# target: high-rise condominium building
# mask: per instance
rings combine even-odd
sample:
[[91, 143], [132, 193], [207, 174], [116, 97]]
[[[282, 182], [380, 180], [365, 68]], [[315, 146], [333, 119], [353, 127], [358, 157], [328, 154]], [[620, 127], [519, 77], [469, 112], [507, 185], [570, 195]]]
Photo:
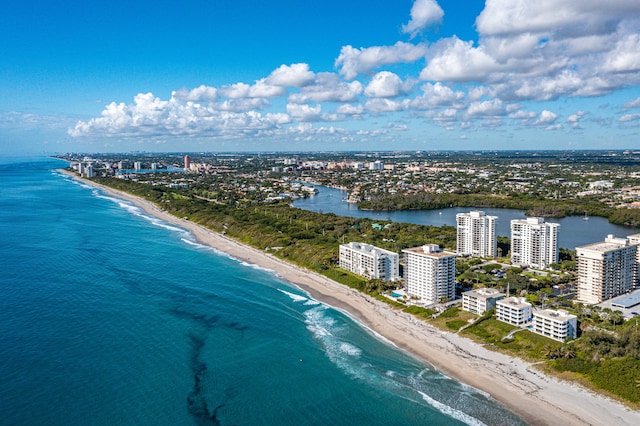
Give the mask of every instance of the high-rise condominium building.
[[405, 257], [404, 277], [405, 281], [405, 289], [410, 296], [416, 296], [428, 303], [435, 303], [444, 300], [452, 300], [455, 296], [455, 288], [456, 254], [440, 250], [439, 246], [435, 244], [428, 244], [420, 247], [411, 248], [403, 250]]
[[577, 284], [577, 300], [587, 304], [596, 304], [631, 291], [636, 286], [635, 277], [636, 267], [637, 245], [626, 238], [616, 238], [612, 235], [608, 235], [605, 241], [578, 247], [576, 249], [578, 267]]
[[184, 158], [184, 170], [189, 170], [190, 168], [191, 160], [189, 155], [185, 155]]
[[495, 231], [496, 216], [488, 216], [482, 211], [472, 211], [468, 213], [460, 213], [456, 215], [457, 231], [457, 253], [461, 255], [470, 256], [477, 256], [487, 258], [496, 258], [497, 242]]
[[549, 265], [558, 261], [558, 250], [557, 239], [559, 224], [555, 223], [545, 223], [543, 218], [532, 218], [511, 221], [511, 262], [515, 265], [544, 269], [549, 268]]
[[341, 268], [370, 279], [379, 279], [385, 281], [394, 281], [399, 279], [399, 256], [397, 253], [383, 249], [367, 244], [355, 242], [351, 242], [347, 244], [341, 244], [339, 248], [339, 265]]

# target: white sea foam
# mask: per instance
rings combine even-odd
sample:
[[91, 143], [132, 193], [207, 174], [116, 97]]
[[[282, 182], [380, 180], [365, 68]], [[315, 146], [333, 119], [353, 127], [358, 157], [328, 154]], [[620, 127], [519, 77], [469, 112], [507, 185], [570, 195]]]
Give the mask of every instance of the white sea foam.
[[250, 268], [262, 271], [267, 272], [275, 276], [279, 276], [274, 270], [260, 266], [256, 264], [234, 258], [236, 260], [242, 265], [245, 266], [250, 267]]
[[461, 411], [440, 402], [432, 398], [426, 394], [418, 390], [416, 390], [429, 405], [435, 408], [442, 413], [462, 422], [471, 426], [486, 426], [486, 424], [479, 420]]
[[339, 346], [339, 349], [341, 352], [353, 357], [358, 357], [361, 355], [362, 351], [357, 347], [351, 344], [346, 342], [342, 342]]
[[285, 294], [291, 298], [294, 302], [299, 302], [308, 301], [307, 297], [302, 296], [297, 294], [291, 293], [281, 289], [279, 289], [277, 290], [284, 294]]
[[209, 250], [213, 251], [213, 249], [208, 246], [201, 244], [193, 240], [186, 238], [181, 238], [181, 242], [182, 241], [189, 245], [205, 250]]

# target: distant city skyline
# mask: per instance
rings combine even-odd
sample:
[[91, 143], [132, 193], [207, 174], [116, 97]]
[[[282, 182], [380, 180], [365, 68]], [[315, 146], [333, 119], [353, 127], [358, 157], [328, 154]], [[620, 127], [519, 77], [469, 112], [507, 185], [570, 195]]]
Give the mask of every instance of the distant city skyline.
[[0, 22], [0, 154], [69, 152], [332, 151], [429, 150], [640, 149], [640, 3], [624, 0], [603, 2], [560, 0], [495, 0], [462, 2], [451, 0], [362, 1], [309, 3], [286, 0], [241, 3], [228, 1], [164, 3], [114, 1], [100, 4], [28, 0], [7, 6]]

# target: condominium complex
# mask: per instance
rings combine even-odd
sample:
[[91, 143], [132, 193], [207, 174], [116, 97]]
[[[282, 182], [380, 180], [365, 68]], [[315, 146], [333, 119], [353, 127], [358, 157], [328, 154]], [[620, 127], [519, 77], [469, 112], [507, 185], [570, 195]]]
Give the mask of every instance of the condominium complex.
[[634, 234], [626, 237], [631, 245], [637, 245], [639, 246], [637, 250], [636, 257], [636, 262], [634, 268], [634, 276], [633, 280], [635, 288], [640, 288], [640, 234]]
[[519, 326], [524, 324], [530, 320], [532, 316], [532, 305], [523, 298], [513, 297], [510, 297], [503, 299], [496, 302], [496, 319], [510, 324]]
[[468, 213], [460, 213], [456, 215], [457, 231], [457, 253], [461, 255], [477, 256], [487, 258], [496, 258], [497, 242], [495, 231], [496, 216], [488, 216], [482, 211], [472, 211]]
[[555, 223], [545, 223], [543, 219], [534, 217], [521, 220], [511, 220], [511, 261], [513, 265], [525, 266], [542, 269], [548, 269], [549, 265], [558, 261], [558, 253], [557, 236], [559, 224]]
[[559, 341], [563, 341], [567, 339], [573, 339], [577, 337], [577, 317], [563, 310], [552, 310], [547, 309], [543, 310], [536, 310], [533, 314], [533, 332]]
[[403, 250], [405, 257], [405, 267], [404, 271], [405, 285], [405, 289], [410, 296], [416, 296], [428, 303], [435, 303], [444, 300], [452, 300], [455, 296], [455, 290], [456, 254], [450, 252], [442, 251], [437, 244], [428, 244], [422, 246]]
[[379, 279], [385, 281], [394, 281], [399, 279], [399, 256], [397, 253], [383, 249], [367, 244], [355, 242], [351, 242], [347, 244], [341, 244], [339, 248], [339, 267], [370, 279]]
[[506, 294], [499, 292], [497, 289], [485, 288], [468, 291], [462, 293], [462, 309], [469, 312], [479, 315], [481, 315], [488, 310], [496, 307], [496, 302], [504, 298]]
[[605, 241], [578, 247], [576, 249], [578, 267], [577, 282], [577, 300], [587, 304], [596, 304], [606, 300], [631, 291], [636, 286], [637, 244], [626, 238], [616, 238], [612, 235], [608, 235]]

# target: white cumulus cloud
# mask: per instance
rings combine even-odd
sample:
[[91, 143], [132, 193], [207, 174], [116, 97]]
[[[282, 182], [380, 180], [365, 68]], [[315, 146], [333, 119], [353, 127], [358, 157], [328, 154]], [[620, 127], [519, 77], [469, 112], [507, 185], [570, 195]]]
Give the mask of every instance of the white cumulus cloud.
[[415, 0], [410, 12], [411, 16], [411, 20], [405, 25], [403, 25], [402, 29], [404, 33], [408, 33], [414, 36], [419, 32], [434, 24], [441, 22], [444, 15], [444, 12], [435, 0]]
[[272, 72], [265, 80], [266, 84], [286, 87], [302, 87], [314, 81], [315, 74], [309, 70], [309, 65], [305, 63], [297, 63], [289, 66], [284, 64]]
[[387, 98], [396, 97], [403, 93], [405, 89], [403, 82], [400, 77], [393, 73], [388, 71], [382, 71], [373, 76], [371, 80], [364, 90], [364, 94], [369, 97], [378, 98]]
[[392, 46], [377, 46], [366, 48], [355, 48], [349, 45], [342, 47], [339, 57], [335, 61], [335, 66], [340, 68], [340, 74], [349, 80], [353, 79], [360, 74], [365, 74], [384, 65], [403, 63], [412, 63], [424, 57], [428, 49], [427, 45], [423, 43], [419, 44], [413, 44], [399, 41]]
[[543, 110], [534, 124], [540, 126], [546, 126], [550, 125], [554, 123], [558, 117], [558, 115], [548, 110]]
[[317, 77], [314, 83], [300, 89], [300, 93], [294, 93], [289, 96], [289, 102], [297, 103], [316, 102], [354, 102], [363, 90], [363, 86], [359, 81], [345, 82], [335, 73], [318, 73]]
[[309, 105], [305, 104], [295, 104], [289, 103], [286, 107], [288, 114], [295, 120], [301, 122], [305, 122], [320, 121], [322, 118], [322, 114], [321, 116], [322, 109], [321, 105], [317, 105], [313, 107]]

